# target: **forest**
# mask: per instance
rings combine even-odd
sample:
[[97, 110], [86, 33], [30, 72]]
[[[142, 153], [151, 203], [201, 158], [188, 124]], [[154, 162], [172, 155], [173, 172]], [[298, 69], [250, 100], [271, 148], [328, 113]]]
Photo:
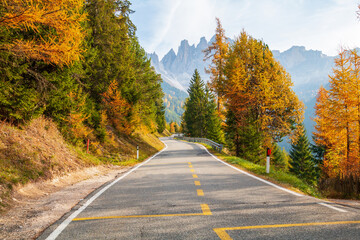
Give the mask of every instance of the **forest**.
[[[210, 81], [206, 85], [195, 69], [188, 91], [189, 95], [185, 103], [185, 111], [182, 118], [181, 129], [186, 136], [207, 138], [219, 143], [225, 144], [228, 153], [256, 164], [265, 165], [266, 148], [272, 149], [271, 163], [274, 171], [291, 174], [297, 177], [326, 196], [339, 197], [353, 197], [358, 198], [360, 194], [360, 161], [359, 157], [360, 147], [360, 98], [359, 83], [360, 59], [356, 50], [342, 49], [335, 61], [335, 68], [329, 77], [330, 89], [319, 88], [315, 110], [316, 114], [315, 121], [314, 144], [310, 144], [303, 122], [304, 116], [304, 106], [292, 89], [291, 77], [274, 57], [267, 44], [254, 38], [243, 30], [233, 43], [229, 41], [218, 17], [215, 41], [204, 52], [204, 60], [208, 59], [212, 61], [207, 70], [210, 75]], [[278, 143], [283, 141], [285, 137], [291, 142], [291, 148], [289, 153], [279, 147]]]
[[136, 28], [129, 17], [132, 12], [129, 1], [120, 1], [90, 0], [85, 2], [80, 0], [47, 1], [41, 0], [10, 0], [2, 1], [1, 12], [1, 76], [0, 119], [16, 124], [24, 124], [41, 115], [51, 118], [57, 123], [67, 138], [76, 143], [86, 138], [102, 141], [106, 138], [106, 125], [110, 124], [121, 134], [131, 134], [139, 125], [144, 125], [151, 131], [163, 132], [165, 125], [161, 83], [161, 77], [154, 72], [144, 50], [140, 45], [135, 34]]
[[[0, 146], [0, 198], [4, 192], [1, 185], [10, 190], [13, 184], [23, 183], [40, 178], [49, 178], [56, 173], [64, 173], [85, 164], [101, 161], [106, 164], [112, 162], [118, 164], [133, 157], [137, 144], [141, 146], [141, 159], [156, 152], [161, 144], [154, 136], [163, 132], [166, 126], [161, 76], [156, 73], [152, 67], [145, 51], [139, 44], [136, 34], [136, 28], [130, 19], [132, 11], [130, 0], [5, 0], [0, 2], [0, 93], [0, 119], [1, 123]], [[64, 154], [56, 151], [57, 146], [52, 146], [52, 140], [58, 145], [69, 150], [75, 157], [62, 157], [68, 150], [62, 150]], [[43, 135], [48, 138], [38, 142], [38, 147], [31, 139], [43, 130], [45, 128]], [[77, 158], [76, 162], [66, 163], [70, 158]], [[156, 142], [159, 146], [153, 147], [150, 142]], [[143, 141], [141, 134], [149, 139]], [[53, 128], [58, 128], [60, 137]], [[88, 144], [88, 155], [84, 155]], [[61, 137], [65, 139], [66, 144], [62, 143]], [[23, 131], [18, 137], [17, 131]], [[34, 134], [27, 136], [28, 131]]]

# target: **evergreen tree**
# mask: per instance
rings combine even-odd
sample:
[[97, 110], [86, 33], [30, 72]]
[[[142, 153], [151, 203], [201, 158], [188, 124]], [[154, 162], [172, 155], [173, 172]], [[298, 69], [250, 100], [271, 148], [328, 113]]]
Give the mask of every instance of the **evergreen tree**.
[[206, 107], [205, 119], [206, 121], [206, 138], [207, 138], [214, 141], [218, 143], [224, 143], [224, 133], [223, 133], [221, 125], [222, 121], [218, 114], [217, 113], [217, 108], [214, 95], [210, 92], [210, 90], [206, 87], [205, 91]]
[[290, 156], [291, 160], [290, 165], [290, 171], [300, 178], [310, 183], [314, 183], [316, 180], [316, 171], [313, 158], [311, 151], [310, 144], [306, 135], [306, 131], [303, 125], [300, 125], [301, 130], [297, 139], [291, 146]]
[[190, 85], [188, 90], [189, 96], [185, 104], [184, 120], [186, 128], [185, 129], [185, 133], [193, 137], [206, 137], [206, 129], [205, 125], [206, 121], [206, 104], [205, 87], [204, 83], [201, 79], [199, 73], [197, 69], [195, 69], [192, 79], [190, 81]]
[[271, 164], [275, 166], [275, 168], [285, 170], [287, 170], [288, 161], [285, 150], [282, 150], [278, 144], [277, 143], [273, 143], [272, 148], [272, 153]]

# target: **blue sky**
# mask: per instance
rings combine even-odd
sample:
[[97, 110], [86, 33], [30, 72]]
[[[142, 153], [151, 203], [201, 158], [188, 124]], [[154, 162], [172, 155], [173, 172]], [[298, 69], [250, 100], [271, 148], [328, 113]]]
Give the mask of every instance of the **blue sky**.
[[216, 26], [215, 17], [219, 17], [228, 37], [235, 38], [243, 29], [255, 38], [262, 39], [269, 45], [272, 50], [288, 50], [292, 45], [304, 46], [308, 49], [320, 50], [329, 55], [336, 55], [341, 46], [352, 48], [360, 46], [360, 22], [356, 16], [357, 6], [360, 0], [132, 0], [132, 9], [136, 12], [130, 16], [137, 27], [137, 34], [141, 44], [147, 52], [156, 52], [161, 57], [173, 48], [176, 52], [181, 40], [186, 39], [192, 44], [197, 44], [203, 35], [208, 41], [214, 34]]

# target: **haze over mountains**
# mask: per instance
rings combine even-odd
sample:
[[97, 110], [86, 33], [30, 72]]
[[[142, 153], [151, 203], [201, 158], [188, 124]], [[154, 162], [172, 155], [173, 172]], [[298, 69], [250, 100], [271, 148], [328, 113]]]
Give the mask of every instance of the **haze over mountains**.
[[[293, 89], [299, 97], [305, 104], [307, 108], [305, 114], [305, 125], [310, 136], [313, 129], [313, 122], [310, 117], [313, 117], [315, 100], [317, 91], [321, 85], [327, 86], [328, 82], [328, 75], [331, 74], [334, 63], [334, 57], [325, 55], [321, 51], [311, 50], [307, 50], [301, 46], [294, 46], [283, 52], [277, 50], [273, 50], [274, 57], [282, 64], [290, 75], [294, 84]], [[186, 91], [189, 85], [190, 79], [196, 67], [199, 71], [202, 78], [206, 83], [209, 79], [209, 75], [205, 73], [204, 68], [208, 66], [210, 61], [203, 62], [204, 56], [203, 50], [214, 40], [214, 37], [208, 42], [203, 36], [197, 45], [189, 45], [187, 40], [182, 40], [176, 54], [172, 48], [160, 61], [156, 53], [148, 54], [157, 73], [161, 74], [164, 81], [163, 88], [166, 95], [165, 101], [167, 104], [167, 112], [166, 116], [168, 121], [177, 121], [176, 114], [172, 107], [171, 99], [167, 99], [170, 96], [178, 100], [179, 96], [173, 95], [176, 90]], [[184, 98], [187, 94], [181, 94]], [[172, 118], [168, 118], [171, 114]]]

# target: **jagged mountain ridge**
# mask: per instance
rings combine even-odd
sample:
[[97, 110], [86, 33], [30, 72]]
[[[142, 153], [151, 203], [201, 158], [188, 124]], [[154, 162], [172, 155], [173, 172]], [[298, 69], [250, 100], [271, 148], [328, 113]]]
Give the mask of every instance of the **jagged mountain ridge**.
[[[314, 124], [311, 119], [314, 115], [314, 106], [316, 94], [321, 85], [327, 85], [328, 81], [328, 76], [331, 72], [334, 62], [334, 57], [325, 55], [321, 51], [311, 50], [307, 50], [302, 46], [294, 46], [287, 50], [282, 52], [275, 50], [272, 51], [274, 56], [288, 72], [291, 75], [294, 85], [293, 89], [306, 106], [305, 117], [305, 125], [310, 136]], [[152, 64], [158, 73], [162, 75], [163, 80], [170, 85], [183, 91], [187, 90], [190, 80], [195, 68], [199, 70], [201, 76], [204, 81], [209, 81], [209, 75], [205, 73], [204, 69], [209, 65], [210, 60], [203, 62], [204, 56], [203, 50], [209, 46], [214, 41], [214, 37], [208, 42], [203, 36], [197, 45], [189, 45], [187, 40], [181, 41], [177, 54], [172, 48], [160, 61], [156, 53], [150, 54]]]

